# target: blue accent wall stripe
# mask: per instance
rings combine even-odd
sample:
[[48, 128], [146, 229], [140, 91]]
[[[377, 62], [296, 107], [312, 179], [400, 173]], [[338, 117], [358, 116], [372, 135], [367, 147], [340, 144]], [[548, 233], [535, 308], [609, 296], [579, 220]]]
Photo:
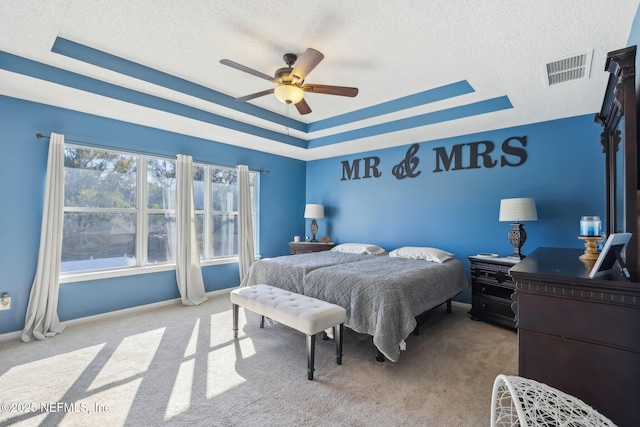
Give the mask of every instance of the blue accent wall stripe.
[[224, 117], [176, 102], [143, 93], [68, 71], [11, 54], [0, 50], [0, 68], [13, 72], [88, 92], [150, 108], [171, 113], [260, 137], [303, 148], [308, 144], [305, 140], [300, 139]]
[[311, 132], [325, 129], [390, 113], [462, 95], [475, 92], [475, 91], [467, 81], [463, 80], [458, 82], [420, 92], [415, 94], [365, 108], [338, 116], [333, 117], [308, 124], [308, 131]]
[[57, 36], [51, 51], [53, 52], [126, 75], [202, 99], [238, 111], [248, 114], [301, 131], [306, 131], [307, 125], [303, 123], [251, 104], [237, 101], [232, 97], [222, 93], [203, 86], [169, 74], [122, 58]]
[[[507, 96], [500, 97], [411, 117], [317, 138], [308, 141], [229, 118], [160, 97], [144, 93], [1, 51], [0, 52], [0, 68], [9, 71], [118, 100], [170, 113], [259, 137], [302, 148], [313, 148], [400, 131], [408, 129], [500, 110], [513, 107]], [[254, 115], [263, 119], [305, 132], [326, 129], [474, 92], [470, 84], [464, 80], [316, 122], [308, 125], [248, 104], [237, 102], [230, 97], [202, 86], [168, 74], [71, 41], [58, 37], [51, 51], [205, 100]]]
[[[247, 103], [237, 102], [232, 97], [200, 85], [149, 67], [58, 36], [52, 47], [52, 52], [164, 87], [183, 93], [232, 109], [303, 132], [312, 132], [331, 128], [450, 98], [475, 92], [470, 84], [465, 80], [434, 88], [348, 113], [307, 124], [298, 121]], [[390, 122], [392, 126], [401, 126], [387, 129], [386, 124], [367, 128], [363, 135], [370, 136], [421, 125], [410, 120]], [[334, 140], [341, 143], [340, 136], [336, 135], [331, 138], [317, 140], [316, 144], [325, 145]], [[285, 143], [307, 148], [307, 143], [299, 140]], [[248, 132], [263, 137], [255, 129]], [[275, 140], [285, 142], [277, 136]], [[308, 148], [312, 148], [314, 144], [308, 144]], [[230, 129], [241, 130], [234, 127]]]
[[507, 96], [502, 96], [469, 104], [406, 118], [363, 128], [310, 140], [308, 145], [309, 149], [363, 138], [388, 133], [394, 132], [416, 127], [429, 125], [442, 122], [513, 108], [512, 104]]

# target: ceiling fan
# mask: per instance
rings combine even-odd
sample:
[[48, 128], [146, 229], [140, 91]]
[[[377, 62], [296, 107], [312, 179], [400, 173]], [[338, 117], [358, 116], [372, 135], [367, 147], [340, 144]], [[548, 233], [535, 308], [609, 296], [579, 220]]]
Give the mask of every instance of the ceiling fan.
[[323, 53], [308, 47], [294, 68], [293, 66], [298, 58], [296, 54], [286, 53], [283, 58], [287, 66], [277, 69], [273, 77], [227, 59], [221, 59], [220, 63], [270, 81], [278, 85], [274, 88], [245, 96], [235, 99], [243, 102], [273, 93], [280, 102], [295, 105], [299, 113], [303, 115], [312, 112], [304, 97], [305, 92], [353, 97], [358, 94], [358, 89], [353, 87], [323, 85], [304, 83], [306, 77], [324, 58]]

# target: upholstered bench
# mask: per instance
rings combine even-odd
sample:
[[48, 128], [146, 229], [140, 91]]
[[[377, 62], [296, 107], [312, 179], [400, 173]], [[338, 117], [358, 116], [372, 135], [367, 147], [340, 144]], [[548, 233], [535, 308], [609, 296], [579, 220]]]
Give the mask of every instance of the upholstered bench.
[[336, 363], [341, 366], [342, 362], [343, 325], [346, 318], [346, 311], [343, 307], [313, 298], [267, 285], [260, 284], [234, 289], [230, 294], [230, 298], [233, 305], [233, 325], [234, 337], [237, 337], [238, 329], [238, 311], [240, 306], [261, 315], [260, 327], [264, 328], [264, 316], [302, 332], [307, 335], [306, 341], [308, 365], [308, 379], [313, 380], [315, 349], [315, 335], [329, 328], [333, 328], [333, 333], [336, 344]]

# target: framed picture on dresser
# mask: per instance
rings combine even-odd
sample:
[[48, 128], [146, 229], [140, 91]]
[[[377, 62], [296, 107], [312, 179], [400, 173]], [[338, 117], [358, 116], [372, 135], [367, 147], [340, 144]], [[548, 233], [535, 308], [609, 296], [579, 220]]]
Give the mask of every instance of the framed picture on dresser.
[[612, 273], [617, 262], [621, 272], [627, 279], [631, 278], [622, 256], [627, 245], [631, 237], [631, 233], [613, 233], [615, 234], [610, 234], [604, 246], [589, 275], [590, 278], [605, 276]]

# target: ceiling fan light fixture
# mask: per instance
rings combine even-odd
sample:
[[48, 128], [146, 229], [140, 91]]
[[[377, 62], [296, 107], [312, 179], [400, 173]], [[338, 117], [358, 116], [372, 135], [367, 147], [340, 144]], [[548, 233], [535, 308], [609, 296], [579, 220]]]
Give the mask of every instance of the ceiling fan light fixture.
[[279, 101], [286, 104], [294, 104], [299, 114], [304, 115], [313, 112], [304, 98], [305, 92], [312, 92], [318, 94], [334, 95], [350, 97], [355, 97], [358, 93], [358, 88], [352, 87], [312, 84], [304, 84], [306, 77], [325, 57], [322, 53], [312, 48], [308, 48], [295, 66], [298, 56], [289, 52], [282, 57], [287, 65], [276, 70], [273, 77], [227, 59], [221, 59], [220, 63], [276, 84], [275, 88], [262, 91], [234, 99], [240, 102], [244, 102], [267, 95], [274, 94]]
[[274, 93], [277, 99], [282, 102], [288, 104], [296, 104], [300, 102], [304, 97], [304, 91], [299, 87], [294, 85], [288, 84], [278, 85], [274, 90]]

